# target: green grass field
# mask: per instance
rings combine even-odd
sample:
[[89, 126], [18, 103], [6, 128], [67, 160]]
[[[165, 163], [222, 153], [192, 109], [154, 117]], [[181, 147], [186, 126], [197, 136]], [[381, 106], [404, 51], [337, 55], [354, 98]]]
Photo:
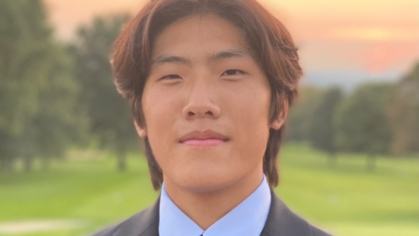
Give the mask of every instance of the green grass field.
[[[281, 172], [281, 183], [275, 190], [282, 199], [295, 211], [314, 224], [337, 235], [348, 236], [378, 235], [383, 236], [419, 236], [419, 158], [391, 158], [381, 157], [377, 159], [377, 169], [373, 172], [368, 172], [365, 167], [366, 157], [359, 155], [339, 155], [336, 167], [330, 167], [324, 154], [301, 145], [286, 145], [281, 152], [280, 168]], [[115, 172], [115, 160], [103, 153], [88, 151], [75, 151], [69, 154], [68, 160], [53, 163], [50, 170], [46, 172], [36, 170], [31, 173], [0, 173], [0, 235], [48, 235], [87, 235], [111, 223], [125, 218], [153, 203], [159, 194], [152, 190], [145, 159], [134, 156], [128, 157], [129, 169], [123, 173]], [[82, 223], [73, 228], [50, 231], [39, 231], [22, 234], [2, 231], [2, 225], [10, 223], [29, 222], [35, 220], [55, 220], [77, 220]]]

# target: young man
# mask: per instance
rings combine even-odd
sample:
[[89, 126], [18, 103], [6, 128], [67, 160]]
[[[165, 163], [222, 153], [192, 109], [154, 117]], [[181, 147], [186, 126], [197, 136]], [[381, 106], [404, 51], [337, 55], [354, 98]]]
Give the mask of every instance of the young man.
[[270, 187], [278, 184], [277, 158], [289, 106], [297, 92], [297, 83], [302, 73], [298, 61], [297, 51], [288, 32], [282, 24], [254, 0], [153, 0], [129, 23], [116, 41], [112, 61], [116, 86], [121, 94], [131, 102], [135, 123], [139, 136], [144, 139], [147, 158], [154, 188], [161, 191], [160, 199], [153, 206], [121, 223], [100, 232], [94, 235], [149, 236], [160, 235], [199, 236], [248, 235], [314, 236], [327, 235], [294, 214], [275, 195]]

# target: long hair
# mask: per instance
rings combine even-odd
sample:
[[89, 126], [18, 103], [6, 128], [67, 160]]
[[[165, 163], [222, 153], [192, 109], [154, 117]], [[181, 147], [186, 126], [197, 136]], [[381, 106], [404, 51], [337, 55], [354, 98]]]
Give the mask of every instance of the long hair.
[[[114, 75], [114, 82], [121, 95], [130, 101], [135, 122], [142, 127], [146, 127], [141, 103], [144, 86], [150, 69], [153, 44], [160, 33], [169, 25], [174, 22], [192, 15], [199, 15], [212, 14], [225, 19], [244, 31], [246, 38], [259, 65], [265, 73], [269, 81], [271, 93], [269, 119], [271, 123], [283, 110], [282, 103], [287, 102], [290, 106], [297, 93], [297, 85], [302, 73], [296, 48], [290, 34], [281, 22], [272, 15], [255, 0], [151, 0], [125, 27], [115, 42], [111, 61]], [[271, 186], [277, 186], [279, 179], [278, 175], [277, 158], [285, 128], [285, 126], [278, 130], [271, 129], [263, 161], [263, 170]], [[156, 190], [160, 189], [163, 181], [163, 174], [153, 154], [149, 141], [145, 137], [144, 144], [153, 186]]]

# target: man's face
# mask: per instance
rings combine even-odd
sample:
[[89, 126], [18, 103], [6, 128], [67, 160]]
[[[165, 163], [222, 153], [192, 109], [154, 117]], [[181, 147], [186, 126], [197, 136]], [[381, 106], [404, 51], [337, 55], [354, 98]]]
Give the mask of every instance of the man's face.
[[261, 181], [263, 173], [263, 158], [271, 126], [268, 121], [270, 89], [266, 76], [251, 55], [250, 48], [247, 44], [242, 31], [227, 21], [215, 16], [195, 16], [175, 22], [164, 29], [156, 39], [152, 56], [153, 64], [145, 85], [142, 101], [146, 127], [139, 127], [140, 136], [147, 136], [156, 159], [162, 170], [166, 187], [187, 189], [195, 191], [209, 191], [230, 186], [247, 178], [257, 178]]

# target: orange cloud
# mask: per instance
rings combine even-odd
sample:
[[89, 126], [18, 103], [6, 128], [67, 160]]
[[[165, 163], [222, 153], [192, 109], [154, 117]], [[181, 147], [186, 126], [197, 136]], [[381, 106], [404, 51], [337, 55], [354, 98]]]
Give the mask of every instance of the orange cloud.
[[373, 41], [419, 41], [419, 32], [418, 30], [402, 28], [395, 28], [371, 27], [358, 27], [356, 28], [341, 28], [332, 30], [330, 36], [333, 38], [346, 40]]

